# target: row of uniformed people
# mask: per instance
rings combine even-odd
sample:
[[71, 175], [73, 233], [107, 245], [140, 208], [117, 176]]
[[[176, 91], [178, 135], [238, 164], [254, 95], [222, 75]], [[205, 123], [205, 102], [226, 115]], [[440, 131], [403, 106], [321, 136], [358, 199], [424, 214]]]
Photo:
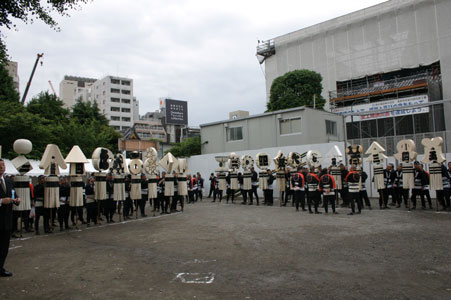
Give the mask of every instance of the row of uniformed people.
[[[410, 189], [404, 187], [403, 176], [404, 171], [402, 165], [399, 165], [395, 171], [393, 164], [388, 164], [384, 171], [384, 189], [379, 191], [379, 200], [380, 208], [383, 209], [390, 208], [387, 206], [395, 206], [399, 209], [403, 203], [406, 208], [416, 209], [417, 198], [419, 197], [421, 201], [421, 205], [423, 209], [427, 209], [426, 199], [429, 209], [433, 209], [432, 200], [430, 194], [430, 174], [425, 170], [423, 165], [419, 162], [415, 160], [413, 174], [414, 186], [411, 190], [411, 196], [410, 193]], [[436, 191], [436, 198], [442, 210], [451, 210], [450, 199], [451, 175], [451, 163], [449, 163], [447, 168], [444, 163], [440, 166], [443, 189]], [[391, 202], [389, 205], [388, 203], [391, 196]]]
[[[44, 231], [46, 233], [51, 233], [56, 224], [57, 219], [61, 230], [70, 229], [69, 222], [69, 217], [72, 222], [72, 226], [79, 222], [89, 226], [103, 220], [102, 215], [106, 217], [107, 222], [114, 222], [113, 217], [116, 212], [120, 213], [117, 201], [113, 201], [114, 185], [113, 175], [108, 174], [106, 178], [107, 199], [103, 201], [95, 201], [94, 196], [95, 192], [94, 177], [89, 178], [87, 184], [83, 184], [83, 206], [75, 207], [70, 207], [70, 183], [67, 177], [61, 177], [58, 183], [59, 191], [59, 207], [52, 209], [44, 207], [45, 176], [40, 176], [36, 185], [31, 185], [30, 189], [33, 209], [33, 213], [27, 212], [22, 213], [16, 212], [15, 225], [12, 236], [17, 237], [17, 220], [22, 217], [26, 231], [32, 232], [34, 224], [35, 234], [40, 234], [39, 225], [42, 216]], [[122, 212], [122, 216], [126, 219], [133, 215], [133, 209], [139, 209], [142, 217], [146, 217], [145, 208], [148, 198], [148, 182], [144, 174], [141, 178], [141, 199], [136, 199], [135, 204], [130, 197], [131, 179], [126, 176], [125, 183], [126, 199], [118, 202], [123, 206]], [[183, 211], [184, 197], [178, 196], [176, 183], [174, 187], [175, 192], [173, 197], [164, 196], [164, 183], [165, 173], [163, 173], [162, 178], [158, 178], [157, 191], [158, 196], [157, 199], [149, 199], [150, 205], [153, 206], [155, 211], [160, 211], [161, 206], [161, 213], [175, 212], [179, 202]], [[199, 190], [197, 180], [193, 180], [188, 176], [188, 191], [191, 195], [195, 190], [199, 198]], [[86, 220], [84, 217], [84, 208], [86, 208]], [[175, 174], [175, 184], [177, 181], [177, 174]], [[23, 218], [24, 214], [28, 218]]]
[[[292, 196], [292, 204], [298, 211], [300, 207], [306, 212], [305, 205], [306, 199], [309, 213], [320, 213], [318, 209], [321, 202], [323, 202], [325, 211], [328, 212], [329, 203], [334, 213], [337, 211], [335, 206], [337, 198], [339, 192], [345, 196], [347, 202], [351, 203], [352, 213], [355, 213], [355, 203], [360, 213], [363, 206], [363, 200], [368, 207], [371, 207], [364, 182], [368, 177], [366, 173], [362, 171], [356, 172], [354, 168], [349, 172], [343, 174], [344, 177], [342, 181], [345, 184], [346, 196], [343, 190], [338, 191], [333, 177], [328, 169], [324, 169], [317, 174], [312, 167], [311, 171], [306, 167], [300, 168], [295, 172], [291, 172], [291, 168], [286, 168], [285, 175], [286, 188], [282, 195], [283, 206], [286, 206], [289, 197]], [[251, 167], [251, 174], [252, 190], [243, 190], [243, 176], [238, 172], [238, 180], [240, 184], [240, 192], [243, 198], [242, 204], [246, 204], [248, 198], [249, 200], [249, 205], [253, 205], [253, 197], [255, 196], [259, 206], [259, 200], [257, 190], [259, 184], [258, 173]], [[273, 187], [275, 179], [272, 170], [267, 170], [267, 189], [264, 190], [264, 204], [269, 205], [273, 205]], [[211, 173], [210, 180], [214, 183], [210, 186], [214, 188], [213, 199], [213, 203], [216, 199], [216, 194], [221, 202], [222, 193], [219, 189], [219, 182], [218, 177]], [[230, 173], [226, 176], [227, 190], [227, 203], [230, 195], [232, 197], [232, 203], [236, 191], [232, 190], [230, 184]], [[348, 184], [352, 184], [352, 190], [349, 192]], [[360, 177], [363, 181], [363, 184], [360, 183]]]

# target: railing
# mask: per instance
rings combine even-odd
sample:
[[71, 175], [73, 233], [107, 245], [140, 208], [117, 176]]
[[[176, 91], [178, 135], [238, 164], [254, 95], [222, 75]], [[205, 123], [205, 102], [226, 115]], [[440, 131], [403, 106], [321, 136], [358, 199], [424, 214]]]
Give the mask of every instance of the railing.
[[429, 80], [433, 79], [425, 73], [415, 75], [401, 78], [397, 78], [389, 80], [372, 82], [356, 86], [344, 87], [338, 90], [329, 92], [329, 96], [330, 100], [334, 102], [339, 101], [343, 101], [353, 99], [360, 97], [364, 97], [373, 96], [379, 94], [389, 93], [393, 92], [400, 91], [407, 89], [419, 88], [427, 86]]

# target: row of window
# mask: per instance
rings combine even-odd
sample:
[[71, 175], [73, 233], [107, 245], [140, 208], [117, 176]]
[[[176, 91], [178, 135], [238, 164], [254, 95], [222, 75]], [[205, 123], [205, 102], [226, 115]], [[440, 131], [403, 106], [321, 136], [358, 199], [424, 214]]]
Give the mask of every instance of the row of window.
[[114, 98], [112, 96], [111, 101], [111, 102], [118, 103], [123, 102], [121, 103], [130, 104], [131, 100], [130, 99], [126, 99]]
[[[121, 117], [117, 116], [111, 116], [111, 121], [121, 121]], [[122, 117], [122, 121], [126, 122], [130, 122], [131, 120], [131, 118], [129, 117]]]
[[[301, 117], [289, 119], [283, 119], [279, 121], [280, 135], [293, 134], [297, 133], [301, 133]], [[243, 140], [242, 126], [237, 127], [233, 127], [227, 128], [227, 141], [232, 141]], [[325, 120], [326, 134], [329, 135], [337, 136], [337, 122], [329, 120]]]
[[405, 135], [441, 131], [445, 130], [445, 123], [442, 105], [435, 105], [430, 107], [430, 112], [421, 114], [409, 115], [371, 120], [347, 123], [346, 125], [347, 135], [348, 139], [353, 139], [379, 137]]
[[130, 108], [125, 108], [115, 107], [111, 107], [110, 110], [114, 112], [129, 112], [131, 111]]
[[131, 93], [131, 91], [129, 90], [122, 90], [114, 88], [111, 88], [110, 91], [112, 93], [119, 93], [127, 95], [130, 95]]
[[122, 81], [118, 79], [115, 79], [111, 78], [111, 84], [120, 84], [124, 85], [129, 86], [131, 85], [131, 81], [126, 80], [122, 80]]

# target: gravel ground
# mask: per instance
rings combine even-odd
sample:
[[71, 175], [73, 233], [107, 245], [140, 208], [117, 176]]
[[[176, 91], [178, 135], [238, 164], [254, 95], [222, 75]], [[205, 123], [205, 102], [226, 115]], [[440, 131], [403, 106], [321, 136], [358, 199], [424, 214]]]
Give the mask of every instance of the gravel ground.
[[339, 209], [339, 215], [326, 214], [316, 215], [296, 211], [291, 207], [244, 206], [239, 204], [212, 203], [206, 198], [203, 202], [187, 205], [185, 212], [87, 228], [83, 226], [81, 230], [37, 236], [29, 234], [22, 239], [12, 240], [6, 268], [15, 274], [10, 278], [0, 278], [0, 299], [247, 299], [451, 299], [451, 213], [438, 213], [430, 210], [409, 212], [403, 209], [377, 210], [364, 210], [361, 215], [347, 216], [348, 209]]

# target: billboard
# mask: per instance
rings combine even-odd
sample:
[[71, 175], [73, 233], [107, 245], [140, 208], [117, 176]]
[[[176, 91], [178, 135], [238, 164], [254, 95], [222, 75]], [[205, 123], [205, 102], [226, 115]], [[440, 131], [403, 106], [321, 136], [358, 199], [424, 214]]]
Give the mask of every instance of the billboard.
[[188, 125], [188, 118], [187, 101], [183, 101], [170, 99], [165, 99], [166, 119], [166, 124], [184, 125]]
[[[414, 114], [425, 113], [429, 112], [429, 106], [423, 107], [409, 108], [409, 107], [421, 104], [428, 103], [428, 95], [421, 95], [419, 96], [415, 96], [390, 100], [358, 105], [353, 105], [352, 111], [350, 106], [333, 109], [332, 112], [339, 114], [348, 114], [352, 112], [356, 113], [368, 112], [368, 114], [362, 115], [357, 115], [353, 117], [353, 121], [359, 121], [401, 116]], [[384, 112], [375, 112], [376, 110], [393, 109], [392, 111]], [[351, 116], [346, 116], [346, 122], [351, 122]]]

